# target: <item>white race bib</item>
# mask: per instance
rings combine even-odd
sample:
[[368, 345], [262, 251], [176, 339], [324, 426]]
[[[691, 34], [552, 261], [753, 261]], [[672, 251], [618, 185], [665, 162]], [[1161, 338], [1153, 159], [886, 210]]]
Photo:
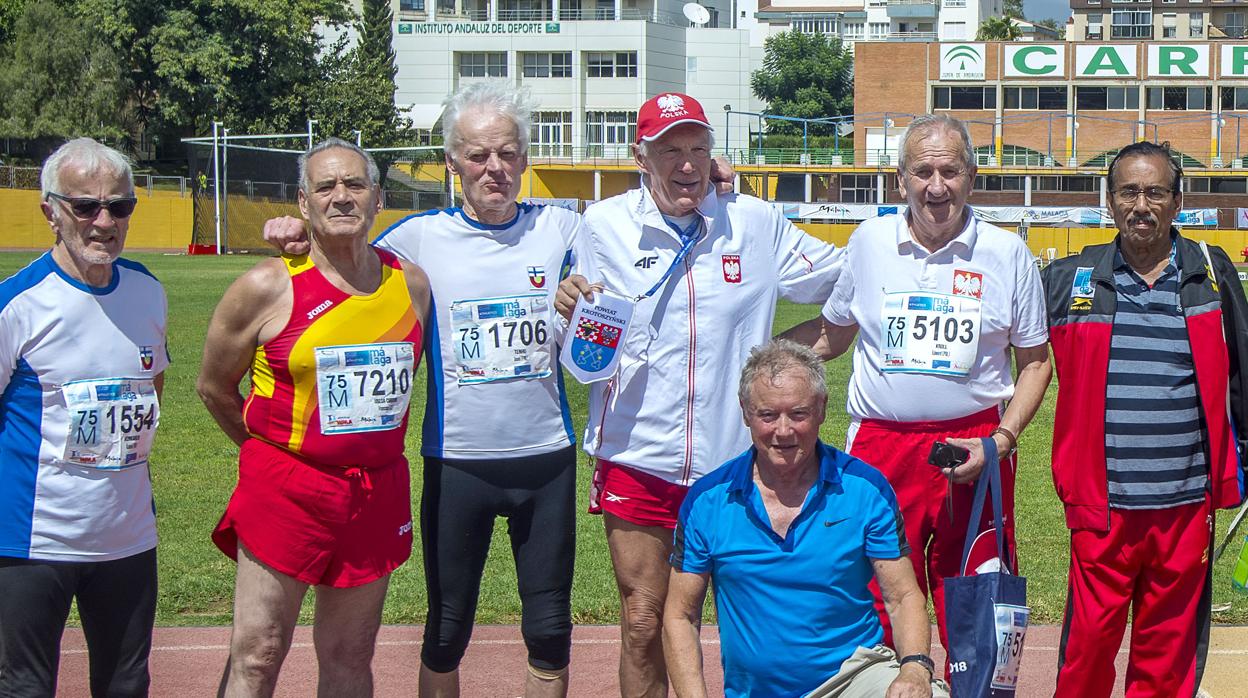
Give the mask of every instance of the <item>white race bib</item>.
[[415, 361], [415, 349], [411, 342], [384, 343], [319, 347], [315, 349], [321, 434], [327, 435], [388, 430], [400, 427], [408, 408]]
[[147, 464], [159, 418], [159, 405], [153, 380], [143, 378], [110, 378], [76, 381], [64, 384], [61, 390], [70, 417], [63, 460], [67, 463], [104, 470], [118, 470]]
[[1017, 686], [1019, 669], [1029, 617], [1029, 608], [1010, 604], [995, 604], [995, 621], [998, 651], [991, 687], [995, 689], [1015, 690]]
[[512, 296], [454, 301], [449, 307], [458, 384], [465, 385], [508, 379], [540, 379], [551, 375], [550, 318], [547, 293], [539, 292]]
[[887, 372], [903, 372], [958, 376], [967, 376], [976, 362], [981, 331], [980, 319], [981, 301], [971, 297], [916, 291], [885, 294], [882, 313], [882, 371]]

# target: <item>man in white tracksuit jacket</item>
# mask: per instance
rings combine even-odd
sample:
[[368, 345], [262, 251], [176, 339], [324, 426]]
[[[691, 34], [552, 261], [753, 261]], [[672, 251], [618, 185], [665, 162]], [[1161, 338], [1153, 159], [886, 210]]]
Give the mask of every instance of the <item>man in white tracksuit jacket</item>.
[[601, 287], [638, 300], [623, 342], [618, 373], [610, 380], [592, 384], [584, 449], [597, 459], [592, 506], [602, 511], [623, 605], [620, 680], [623, 695], [666, 695], [667, 686], [660, 634], [675, 519], [688, 485], [750, 446], [750, 437], [742, 422], [734, 382], [751, 348], [770, 339], [776, 301], [781, 297], [800, 303], [822, 302], [831, 292], [841, 266], [841, 251], [798, 230], [773, 205], [745, 194], [716, 194], [709, 181], [713, 136], [701, 106], [689, 96], [669, 92], [651, 99], [639, 110], [636, 158], [644, 186], [590, 206], [585, 216], [595, 280], [573, 275], [561, 284], [557, 307], [568, 317], [578, 296]]

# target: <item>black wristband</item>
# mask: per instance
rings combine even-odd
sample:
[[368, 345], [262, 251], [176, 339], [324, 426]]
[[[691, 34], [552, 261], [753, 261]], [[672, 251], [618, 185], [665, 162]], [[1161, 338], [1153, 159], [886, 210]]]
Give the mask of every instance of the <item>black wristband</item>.
[[935, 672], [935, 666], [933, 661], [928, 655], [922, 654], [913, 654], [900, 659], [899, 665], [904, 665], [912, 662], [920, 664], [928, 671], [930, 676], [934, 676]]

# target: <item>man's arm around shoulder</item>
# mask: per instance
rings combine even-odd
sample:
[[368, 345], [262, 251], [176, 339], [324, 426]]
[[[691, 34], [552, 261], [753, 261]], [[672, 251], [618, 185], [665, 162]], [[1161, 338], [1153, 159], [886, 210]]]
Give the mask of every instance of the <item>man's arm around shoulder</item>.
[[243, 399], [238, 385], [252, 363], [263, 334], [270, 338], [285, 326], [292, 305], [290, 277], [280, 259], [270, 259], [260, 263], [245, 273], [228, 288], [215, 310], [206, 335], [201, 371], [197, 381], [197, 391], [209, 412], [228, 437], [240, 446], [249, 436], [242, 417]]

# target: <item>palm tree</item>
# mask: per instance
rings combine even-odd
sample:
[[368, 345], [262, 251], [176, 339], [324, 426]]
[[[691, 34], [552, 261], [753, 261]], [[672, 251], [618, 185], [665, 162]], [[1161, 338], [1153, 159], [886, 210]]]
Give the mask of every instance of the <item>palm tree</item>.
[[1009, 17], [994, 16], [987, 19], [980, 24], [975, 40], [984, 41], [1013, 41], [1022, 38], [1022, 31]]

